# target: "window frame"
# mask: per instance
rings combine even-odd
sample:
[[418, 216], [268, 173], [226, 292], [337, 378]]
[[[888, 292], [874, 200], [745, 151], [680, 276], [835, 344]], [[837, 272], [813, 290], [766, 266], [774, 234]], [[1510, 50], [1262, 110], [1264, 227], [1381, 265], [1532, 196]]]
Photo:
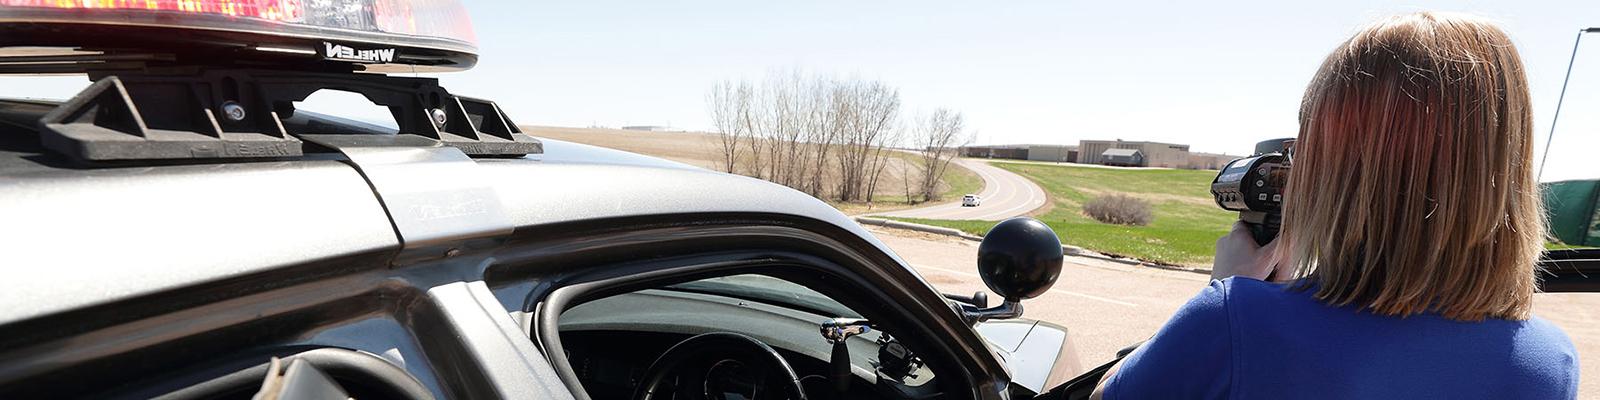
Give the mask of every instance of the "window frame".
[[[589, 300], [667, 284], [742, 273], [758, 273], [796, 282], [825, 294], [893, 328], [897, 338], [918, 352], [940, 377], [940, 390], [952, 398], [1000, 398], [1010, 376], [1001, 360], [938, 292], [882, 247], [850, 231], [818, 221], [793, 221], [753, 220], [747, 215], [672, 215], [570, 223], [553, 230], [566, 233], [525, 239], [507, 247], [531, 250], [506, 254], [484, 274], [502, 300], [523, 299], [518, 318], [574, 397], [587, 398], [560, 344], [558, 319], [563, 311]], [[825, 288], [811, 283], [814, 279], [832, 279]], [[786, 265], [787, 271], [771, 269], [773, 265]]]
[[[587, 394], [571, 365], [560, 339], [559, 318], [562, 313], [585, 303], [642, 290], [710, 278], [739, 275], [762, 275], [801, 285], [842, 303], [854, 311], [869, 317], [890, 314], [880, 306], [876, 307], [860, 293], [847, 294], [852, 291], [877, 291], [869, 287], [817, 288], [818, 281], [842, 278], [833, 271], [793, 259], [755, 259], [702, 262], [691, 262], [677, 266], [666, 266], [674, 263], [667, 261], [658, 269], [640, 270], [636, 274], [592, 280], [565, 286], [554, 290], [540, 305], [535, 317], [539, 322], [534, 334], [543, 345], [553, 367], [563, 382], [575, 396], [580, 392]], [[928, 361], [938, 379], [940, 392], [950, 393], [965, 384], [960, 378], [943, 378], [961, 369], [957, 363]], [[938, 346], [939, 340], [915, 340], [920, 347]], [[846, 299], [839, 299], [841, 292]]]

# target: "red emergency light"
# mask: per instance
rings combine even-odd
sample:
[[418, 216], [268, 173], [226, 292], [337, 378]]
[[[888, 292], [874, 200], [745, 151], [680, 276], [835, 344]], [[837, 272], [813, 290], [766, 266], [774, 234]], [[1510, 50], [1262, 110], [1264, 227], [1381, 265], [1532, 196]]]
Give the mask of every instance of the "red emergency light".
[[364, 69], [371, 70], [379, 64], [418, 65], [454, 69], [466, 69], [476, 62], [476, 40], [467, 11], [458, 0], [0, 0], [0, 46], [58, 45], [53, 37], [72, 37], [58, 41], [84, 49], [139, 47], [140, 40], [149, 39], [151, 48], [170, 49], [186, 47], [183, 42], [192, 34], [196, 46], [227, 46], [253, 48], [290, 57], [317, 58], [331, 61], [367, 64]]

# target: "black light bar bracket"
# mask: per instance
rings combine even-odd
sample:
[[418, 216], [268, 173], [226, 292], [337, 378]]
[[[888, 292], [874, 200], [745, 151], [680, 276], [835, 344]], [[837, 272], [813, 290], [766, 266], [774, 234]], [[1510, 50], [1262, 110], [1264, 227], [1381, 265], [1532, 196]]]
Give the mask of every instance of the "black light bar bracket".
[[431, 78], [413, 78], [366, 74], [271, 70], [175, 68], [161, 71], [145, 70], [91, 72], [93, 84], [40, 119], [42, 141], [46, 147], [80, 161], [294, 157], [303, 155], [306, 147], [296, 135], [331, 133], [286, 131], [284, 121], [295, 112], [293, 104], [322, 89], [357, 92], [376, 104], [388, 107], [397, 124], [399, 134], [421, 136], [457, 148], [469, 155], [511, 157], [542, 153], [542, 143], [522, 133], [494, 102], [452, 95]]

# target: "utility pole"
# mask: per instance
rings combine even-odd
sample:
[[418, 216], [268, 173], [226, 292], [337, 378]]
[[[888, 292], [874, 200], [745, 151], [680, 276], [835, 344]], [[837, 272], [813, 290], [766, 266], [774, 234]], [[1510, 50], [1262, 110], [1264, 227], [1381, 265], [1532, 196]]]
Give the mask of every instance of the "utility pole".
[[1550, 150], [1553, 146], [1553, 137], [1559, 117], [1566, 90], [1575, 61], [1576, 55], [1582, 38], [1585, 33], [1591, 33], [1600, 32], [1600, 27], [1591, 27], [1580, 30], [1577, 34], [1573, 50], [1571, 55], [1561, 91], [1558, 99], [1558, 103], [1553, 116], [1549, 134], [1548, 133], [1544, 154], [1542, 155], [1538, 173], [1536, 177], [1536, 182], [1540, 181], [1547, 161]]

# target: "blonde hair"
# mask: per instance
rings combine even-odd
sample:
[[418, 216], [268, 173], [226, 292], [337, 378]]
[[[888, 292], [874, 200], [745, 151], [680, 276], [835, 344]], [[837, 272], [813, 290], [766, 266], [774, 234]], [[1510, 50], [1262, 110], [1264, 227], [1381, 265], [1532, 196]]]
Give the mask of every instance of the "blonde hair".
[[1362, 29], [1330, 54], [1306, 91], [1284, 212], [1283, 239], [1278, 251], [1307, 289], [1315, 283], [1315, 297], [1336, 306], [1355, 305], [1380, 315], [1405, 316], [1430, 311], [1455, 320], [1474, 321], [1486, 318], [1527, 319], [1535, 286], [1535, 261], [1541, 253], [1545, 223], [1532, 167], [1532, 127], [1529, 94], [1521, 60], [1507, 35], [1491, 22], [1477, 17], [1426, 12], [1392, 17]]

